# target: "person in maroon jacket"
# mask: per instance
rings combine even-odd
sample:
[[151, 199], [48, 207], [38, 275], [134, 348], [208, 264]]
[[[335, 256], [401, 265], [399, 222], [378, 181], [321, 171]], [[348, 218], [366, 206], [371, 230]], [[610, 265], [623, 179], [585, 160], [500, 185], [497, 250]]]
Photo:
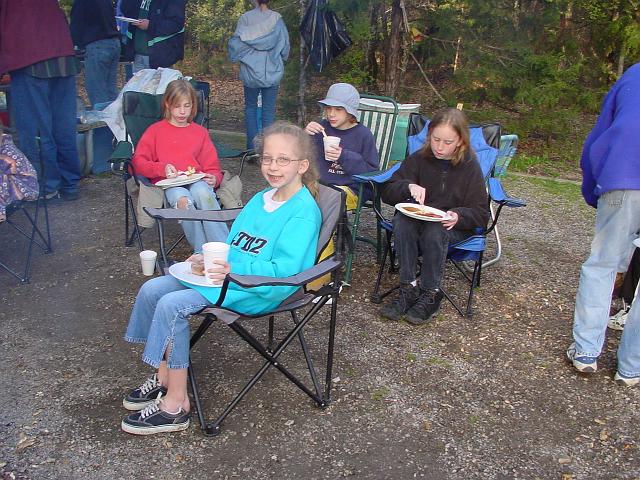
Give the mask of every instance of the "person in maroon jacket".
[[80, 166], [76, 144], [76, 89], [75, 78], [78, 68], [67, 20], [56, 0], [0, 0], [0, 74], [9, 72], [11, 76], [11, 117], [17, 130], [21, 150], [37, 169], [40, 165], [40, 157], [44, 166], [44, 172], [38, 172], [45, 185], [45, 192], [51, 196], [59, 194], [65, 201], [78, 199], [78, 184], [80, 177]]
[[[412, 202], [437, 208], [446, 212], [446, 218], [439, 222], [414, 219], [397, 211], [393, 221], [395, 241], [399, 259], [401, 285], [396, 299], [382, 308], [381, 313], [384, 317], [394, 320], [405, 319], [416, 326], [429, 322], [438, 309], [444, 295], [440, 289], [449, 245], [463, 240], [474, 234], [476, 227], [486, 227], [489, 217], [488, 203], [483, 174], [470, 145], [470, 135], [466, 115], [457, 109], [447, 108], [436, 113], [429, 124], [425, 146], [404, 160], [401, 166], [383, 186], [381, 193], [383, 202], [393, 205], [404, 202]], [[419, 253], [422, 257], [419, 282], [415, 281]]]

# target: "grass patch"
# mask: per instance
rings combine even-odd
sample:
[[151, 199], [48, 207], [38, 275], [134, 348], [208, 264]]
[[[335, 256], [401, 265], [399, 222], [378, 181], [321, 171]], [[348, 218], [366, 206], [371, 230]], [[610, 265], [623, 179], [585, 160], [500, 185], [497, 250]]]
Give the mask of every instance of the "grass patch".
[[446, 360], [439, 357], [431, 357], [426, 360], [427, 365], [440, 366], [446, 368], [451, 368], [452, 366], [453, 365]]
[[534, 178], [528, 177], [526, 181], [541, 188], [546, 192], [556, 197], [560, 200], [565, 200], [572, 203], [582, 202], [581, 186], [568, 182], [558, 181], [551, 179]]
[[406, 354], [406, 359], [411, 362], [415, 362], [417, 359], [417, 355], [414, 353], [410, 352]]
[[373, 400], [378, 401], [384, 400], [390, 393], [390, 389], [387, 387], [382, 387], [372, 392], [371, 397]]

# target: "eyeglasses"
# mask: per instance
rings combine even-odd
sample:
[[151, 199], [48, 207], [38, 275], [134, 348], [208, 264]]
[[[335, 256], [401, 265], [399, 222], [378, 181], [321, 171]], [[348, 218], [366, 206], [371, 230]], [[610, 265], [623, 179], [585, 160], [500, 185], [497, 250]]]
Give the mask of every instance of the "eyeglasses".
[[274, 160], [278, 166], [283, 166], [281, 167], [287, 166], [293, 161], [301, 161], [301, 159], [291, 159], [284, 157], [273, 158], [269, 156], [263, 155], [259, 157], [259, 161], [261, 165], [271, 165]]

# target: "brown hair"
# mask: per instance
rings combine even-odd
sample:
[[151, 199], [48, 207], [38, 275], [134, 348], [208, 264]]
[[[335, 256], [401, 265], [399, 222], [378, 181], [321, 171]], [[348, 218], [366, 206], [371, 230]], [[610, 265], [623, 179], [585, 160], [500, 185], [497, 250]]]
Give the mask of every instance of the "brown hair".
[[187, 99], [191, 104], [191, 112], [187, 120], [190, 124], [197, 113], [198, 108], [196, 92], [194, 88], [187, 80], [181, 79], [177, 79], [168, 84], [162, 100], [162, 115], [164, 119], [169, 120], [171, 119], [171, 108], [183, 99]]
[[315, 154], [315, 150], [310, 136], [301, 128], [289, 122], [283, 121], [277, 121], [265, 129], [254, 141], [254, 145], [256, 150], [260, 156], [263, 152], [264, 142], [267, 137], [278, 134], [287, 135], [293, 138], [293, 145], [297, 153], [299, 159], [307, 159], [309, 163], [309, 167], [306, 172], [302, 175], [302, 182], [317, 201], [319, 192], [318, 185], [319, 173], [316, 165]]
[[446, 108], [440, 110], [434, 114], [429, 124], [427, 137], [423, 148], [426, 154], [433, 156], [430, 144], [431, 136], [434, 129], [441, 125], [448, 125], [457, 133], [461, 141], [461, 145], [457, 147], [450, 161], [454, 166], [464, 161], [470, 152], [470, 137], [468, 120], [465, 114], [460, 110], [453, 108]]

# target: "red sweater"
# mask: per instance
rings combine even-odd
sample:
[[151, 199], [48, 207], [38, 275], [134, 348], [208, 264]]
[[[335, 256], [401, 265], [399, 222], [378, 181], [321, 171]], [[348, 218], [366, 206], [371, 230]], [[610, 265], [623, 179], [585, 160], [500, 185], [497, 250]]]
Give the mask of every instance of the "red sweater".
[[219, 186], [222, 177], [217, 152], [210, 138], [207, 130], [202, 126], [192, 123], [185, 127], [177, 127], [171, 124], [166, 120], [162, 120], [153, 124], [145, 131], [137, 145], [132, 159], [136, 174], [147, 177], [153, 183], [166, 178], [165, 171], [165, 165], [172, 164], [177, 170], [186, 171], [191, 165], [198, 172], [213, 174], [216, 178], [216, 187]]

